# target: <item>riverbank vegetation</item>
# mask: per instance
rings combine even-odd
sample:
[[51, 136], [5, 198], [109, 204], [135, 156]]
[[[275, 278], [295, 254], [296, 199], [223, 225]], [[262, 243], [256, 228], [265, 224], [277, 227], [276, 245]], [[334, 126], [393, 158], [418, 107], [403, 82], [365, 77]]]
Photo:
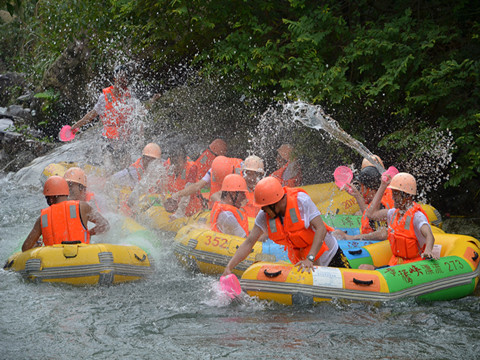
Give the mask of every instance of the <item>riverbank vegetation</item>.
[[[438, 176], [445, 187], [470, 189], [478, 204], [478, 179], [480, 172], [480, 91], [479, 84], [480, 62], [480, 3], [473, 1], [373, 1], [241, 0], [83, 0], [45, 1], [0, 0], [0, 8], [9, 12], [3, 14], [0, 27], [2, 39], [0, 65], [7, 70], [27, 73], [38, 92], [59, 90], [56, 83], [48, 79], [52, 66], [67, 50], [81, 53], [81, 60], [71, 66], [72, 78], [81, 74], [82, 89], [95, 78], [104, 81], [114, 65], [126, 60], [142, 64], [142, 81], [156, 84], [151, 91], [166, 91], [178, 85], [192, 73], [205, 79], [216, 79], [247, 99], [254, 98], [266, 107], [269, 103], [299, 99], [323, 106], [341, 126], [375, 153], [382, 154], [387, 164], [402, 164], [405, 170], [420, 158], [424, 167], [441, 165]], [[76, 102], [77, 116], [85, 111], [86, 98], [64, 97], [63, 108]], [[308, 156], [313, 136], [308, 132], [298, 136], [309, 144], [299, 147], [299, 156]], [[246, 124], [252, 128], [257, 115], [245, 110]], [[343, 161], [353, 161], [348, 154], [343, 154]], [[448, 148], [446, 152], [434, 151], [441, 146]], [[437, 159], [442, 156], [449, 160], [445, 164]]]

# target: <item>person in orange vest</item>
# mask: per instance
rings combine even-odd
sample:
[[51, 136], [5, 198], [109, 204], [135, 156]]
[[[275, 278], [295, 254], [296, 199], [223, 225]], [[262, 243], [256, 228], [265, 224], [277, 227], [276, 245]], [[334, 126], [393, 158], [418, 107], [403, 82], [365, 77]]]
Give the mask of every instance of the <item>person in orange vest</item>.
[[[69, 189], [69, 200], [73, 200], [84, 201], [88, 202], [92, 207], [98, 211], [100, 211], [100, 207], [97, 201], [97, 198], [93, 192], [87, 192], [87, 177], [85, 173], [81, 168], [77, 167], [72, 167], [65, 172], [64, 177], [67, 182]], [[104, 206], [101, 207], [104, 208]]]
[[221, 201], [215, 202], [211, 214], [211, 228], [212, 230], [226, 234], [242, 237], [246, 237], [249, 233], [248, 226], [248, 217], [242, 205], [246, 200], [245, 194], [248, 192], [246, 180], [239, 174], [230, 174], [225, 177], [222, 184], [221, 192]]
[[197, 181], [201, 180], [205, 176], [207, 172], [211, 167], [214, 160], [217, 156], [226, 156], [227, 152], [227, 145], [225, 141], [221, 139], [216, 139], [211, 143], [210, 143], [205, 151], [199, 156], [195, 162], [198, 170], [197, 177]]
[[[196, 183], [198, 167], [191, 161], [187, 159], [187, 155], [185, 150], [182, 145], [177, 145], [172, 149], [170, 157], [165, 163], [167, 170], [166, 191], [171, 194], [177, 193], [185, 189], [188, 185]], [[191, 216], [199, 211], [203, 208], [200, 192], [195, 192], [179, 200], [174, 213], [171, 217], [171, 220], [186, 216]]]
[[324, 223], [316, 206], [306, 192], [299, 188], [282, 187], [279, 181], [272, 177], [266, 177], [257, 184], [254, 192], [255, 202], [261, 209], [256, 218], [254, 226], [247, 238], [238, 249], [226, 267], [223, 275], [230, 275], [234, 268], [250, 254], [253, 247], [263, 233], [268, 234], [268, 238], [277, 243], [286, 247], [290, 261], [303, 271], [311, 272], [314, 265], [349, 268], [350, 264], [338, 245], [337, 241], [332, 234], [333, 229]]
[[128, 167], [124, 169], [113, 174], [111, 178], [114, 183], [118, 185], [127, 186], [133, 189], [136, 185], [143, 177], [149, 165], [152, 161], [156, 159], [160, 159], [162, 155], [161, 149], [159, 145], [155, 143], [149, 143], [143, 148], [142, 152], [142, 156], [140, 157], [133, 163]]
[[280, 181], [283, 186], [293, 187], [297, 187], [301, 185], [302, 181], [302, 173], [300, 165], [297, 160], [293, 160], [293, 147], [288, 144], [282, 144], [277, 150], [277, 158], [276, 158], [278, 169], [270, 175], [275, 178], [276, 178]]
[[208, 205], [210, 209], [216, 201], [220, 201], [220, 192], [223, 180], [226, 175], [234, 173], [241, 174], [242, 160], [235, 158], [228, 158], [224, 156], [217, 156], [212, 163], [212, 167], [203, 178], [195, 183], [185, 187], [186, 188], [171, 195], [173, 199], [178, 200], [184, 197], [199, 193], [202, 188], [206, 187], [210, 187], [209, 203]]
[[91, 122], [99, 115], [103, 125], [102, 137], [106, 142], [103, 148], [106, 155], [114, 162], [113, 166], [120, 165], [126, 165], [129, 158], [129, 146], [128, 142], [131, 138], [132, 132], [135, 128], [139, 128], [141, 133], [143, 133], [143, 125], [135, 126], [132, 124], [133, 118], [139, 103], [131, 93], [128, 87], [131, 76], [132, 66], [129, 64], [124, 64], [117, 66], [114, 70], [114, 85], [103, 89], [102, 94], [99, 95], [96, 105], [83, 118], [72, 125], [72, 130], [79, 129]]
[[255, 217], [261, 209], [255, 205], [254, 200], [254, 190], [257, 183], [263, 178], [265, 174], [264, 167], [264, 163], [262, 159], [255, 155], [252, 155], [247, 157], [243, 163], [242, 168], [242, 173], [247, 185], [248, 191], [246, 194], [247, 201], [244, 207], [248, 217]]
[[[69, 192], [69, 188], [66, 180], [60, 176], [52, 176], [45, 181], [43, 193], [49, 206], [41, 211], [41, 215], [36, 221], [33, 228], [22, 245], [23, 252], [36, 246], [41, 236], [44, 245], [48, 246], [56, 244], [60, 244], [65, 241], [78, 241], [89, 244], [91, 236], [103, 233], [109, 230], [109, 225], [108, 221], [90, 206], [87, 202], [75, 200], [68, 200]], [[89, 230], [87, 226], [88, 221], [94, 223], [96, 226]]]
[[[375, 221], [368, 218], [366, 214], [367, 210], [371, 205], [371, 203], [381, 183], [381, 173], [373, 166], [367, 166], [362, 169], [358, 178], [358, 182], [360, 183], [360, 191], [354, 186], [348, 184], [346, 185], [351, 193], [356, 199], [361, 211], [362, 215], [360, 231], [360, 235], [349, 235], [340, 230], [335, 230], [335, 235], [337, 239], [352, 240], [383, 240], [387, 239], [387, 226], [386, 222]], [[384, 208], [388, 209], [393, 208], [393, 199], [391, 196], [391, 190], [387, 189], [382, 199], [381, 208]]]
[[[371, 205], [367, 210], [367, 215], [370, 219], [382, 221], [386, 219], [388, 226], [388, 239], [393, 253], [388, 265], [391, 266], [418, 261], [427, 258], [438, 258], [433, 254], [434, 238], [426, 213], [414, 200], [417, 193], [417, 187], [415, 178], [411, 174], [405, 173], [399, 173], [392, 178], [387, 175], [387, 181], [382, 181], [379, 189], [375, 195]], [[392, 190], [394, 203], [395, 208], [389, 209], [379, 209], [384, 192], [388, 188]], [[364, 264], [361, 268], [370, 269], [374, 267]]]

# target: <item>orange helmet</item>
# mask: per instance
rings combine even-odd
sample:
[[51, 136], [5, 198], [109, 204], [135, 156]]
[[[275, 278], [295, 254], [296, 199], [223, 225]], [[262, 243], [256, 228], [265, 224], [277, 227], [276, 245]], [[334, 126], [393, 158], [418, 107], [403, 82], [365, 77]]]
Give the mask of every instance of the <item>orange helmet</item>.
[[227, 145], [225, 141], [221, 139], [215, 139], [209, 146], [209, 148], [213, 154], [214, 153], [217, 157], [218, 156], [222, 155], [225, 156], [227, 152]]
[[64, 178], [60, 176], [55, 175], [48, 178], [45, 183], [44, 186], [43, 194], [46, 196], [57, 196], [64, 195], [68, 196], [69, 194], [69, 188], [67, 182]]
[[84, 186], [85, 187], [87, 187], [87, 177], [85, 173], [81, 168], [77, 167], [74, 167], [70, 168], [65, 172], [64, 177], [67, 182], [73, 182], [78, 183]]
[[254, 193], [254, 200], [256, 206], [262, 207], [268, 205], [274, 204], [281, 200], [285, 193], [283, 188], [279, 181], [275, 177], [268, 176], [258, 182], [255, 188]]
[[212, 168], [212, 181], [222, 183], [224, 179], [227, 175], [235, 173], [234, 172], [234, 167], [230, 159], [224, 156], [218, 156], [213, 160], [211, 170]]
[[[375, 166], [375, 165], [371, 163], [368, 159], [364, 158], [362, 162], [361, 169], [363, 169], [366, 167], [371, 166]], [[384, 168], [384, 166], [383, 162], [379, 156], [375, 155], [373, 155], [372, 158], [376, 161]]]
[[237, 191], [248, 192], [247, 185], [245, 180], [241, 175], [237, 174], [230, 174], [225, 177], [223, 181], [221, 190], [224, 191], [228, 191], [235, 192]]
[[161, 150], [160, 146], [154, 143], [148, 143], [144, 148], [142, 152], [142, 156], [148, 156], [153, 158], [160, 159], [161, 157]]
[[410, 174], [406, 173], [399, 173], [394, 176], [389, 185], [388, 188], [395, 190], [398, 190], [404, 192], [408, 194], [415, 195], [417, 194], [417, 190], [416, 181], [414, 177]]
[[288, 161], [292, 158], [291, 157], [293, 151], [293, 147], [291, 145], [287, 144], [282, 144], [277, 150], [278, 154], [285, 160]]
[[264, 173], [264, 163], [262, 159], [257, 156], [253, 155], [247, 157], [243, 163], [242, 168], [242, 170], [248, 170], [257, 172]]

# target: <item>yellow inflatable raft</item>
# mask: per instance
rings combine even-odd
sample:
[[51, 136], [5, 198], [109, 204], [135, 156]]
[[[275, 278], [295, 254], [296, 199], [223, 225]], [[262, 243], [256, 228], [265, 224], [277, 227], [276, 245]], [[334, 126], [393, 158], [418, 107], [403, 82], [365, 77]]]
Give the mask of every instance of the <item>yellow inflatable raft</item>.
[[13, 254], [6, 262], [4, 269], [18, 272], [26, 279], [37, 282], [65, 283], [75, 285], [107, 285], [133, 281], [143, 279], [154, 271], [152, 261], [144, 251], [135, 245], [94, 244], [73, 243], [34, 248], [26, 251]]
[[[427, 260], [373, 270], [346, 269], [323, 267], [316, 267], [313, 273], [301, 273], [293, 265], [262, 262], [254, 264], [244, 272], [240, 282], [243, 290], [251, 296], [288, 305], [297, 304], [310, 304], [335, 298], [353, 300], [384, 301], [414, 296], [424, 300], [447, 300], [460, 298], [472, 294], [478, 283], [480, 242], [472, 237], [460, 235], [435, 233], [435, 243], [441, 254], [440, 260]], [[387, 264], [391, 254], [388, 240], [345, 252], [352, 265], [357, 268], [361, 263], [372, 263], [376, 266], [383, 266]]]
[[[226, 266], [238, 248], [245, 240], [245, 238], [215, 232], [204, 226], [197, 224], [191, 224], [180, 229], [175, 238], [174, 253], [181, 264], [193, 271], [211, 275], [217, 275], [223, 273]], [[255, 262], [262, 261], [269, 261], [273, 262], [284, 261], [288, 261], [288, 257], [284, 251], [284, 247], [277, 244], [270, 240], [263, 242], [257, 242], [252, 250], [251, 254], [237, 266], [234, 272], [239, 276], [250, 266]]]

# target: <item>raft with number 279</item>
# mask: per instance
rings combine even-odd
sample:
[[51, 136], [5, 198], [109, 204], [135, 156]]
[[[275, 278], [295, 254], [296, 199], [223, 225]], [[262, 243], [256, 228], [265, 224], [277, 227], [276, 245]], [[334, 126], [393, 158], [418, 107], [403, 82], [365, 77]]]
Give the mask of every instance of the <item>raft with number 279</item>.
[[[389, 267], [381, 267], [386, 265], [391, 256], [389, 241], [383, 241], [345, 252], [353, 268], [348, 269], [325, 267], [316, 267], [313, 273], [301, 272], [291, 264], [260, 262], [254, 264], [244, 271], [240, 281], [242, 288], [248, 295], [288, 305], [297, 304], [309, 304], [336, 299], [371, 301], [386, 301], [409, 297], [414, 297], [424, 300], [448, 300], [461, 298], [474, 292], [479, 280], [479, 264], [480, 242], [471, 236], [440, 233], [434, 233], [436, 250], [441, 254], [439, 260], [431, 259]], [[359, 270], [358, 265], [367, 263], [373, 264], [377, 270]]]

